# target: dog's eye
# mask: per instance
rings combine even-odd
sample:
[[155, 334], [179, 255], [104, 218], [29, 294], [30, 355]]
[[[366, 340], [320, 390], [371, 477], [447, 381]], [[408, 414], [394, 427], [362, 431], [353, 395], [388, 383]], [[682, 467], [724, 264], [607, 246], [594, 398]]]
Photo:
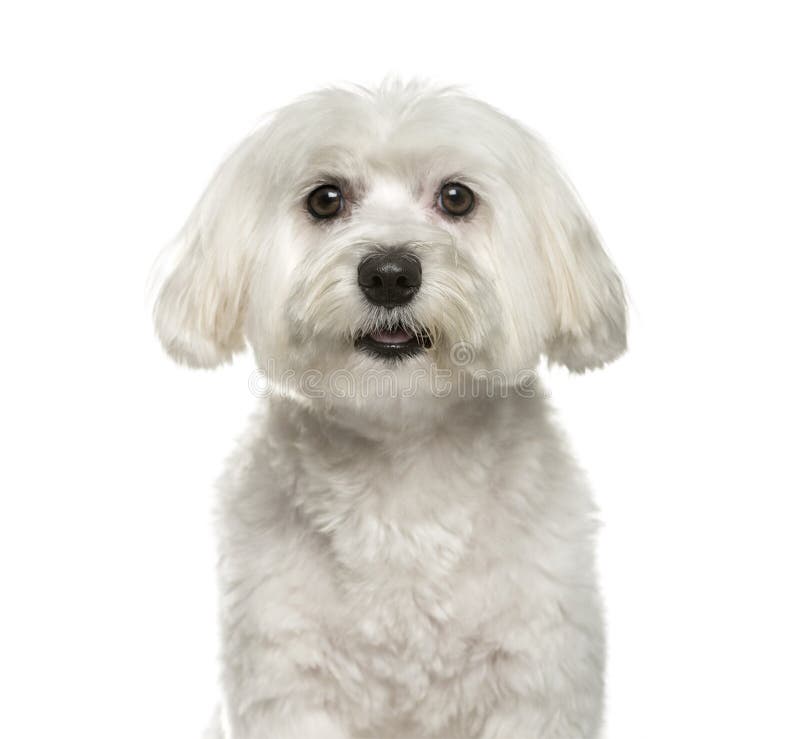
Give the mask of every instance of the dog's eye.
[[322, 185], [311, 192], [307, 200], [307, 207], [309, 211], [314, 217], [323, 219], [330, 218], [338, 214], [342, 210], [344, 203], [344, 199], [340, 190], [336, 187], [332, 185]]
[[475, 200], [473, 192], [467, 186], [457, 183], [446, 183], [440, 191], [438, 202], [440, 208], [447, 213], [454, 216], [464, 216], [472, 210]]

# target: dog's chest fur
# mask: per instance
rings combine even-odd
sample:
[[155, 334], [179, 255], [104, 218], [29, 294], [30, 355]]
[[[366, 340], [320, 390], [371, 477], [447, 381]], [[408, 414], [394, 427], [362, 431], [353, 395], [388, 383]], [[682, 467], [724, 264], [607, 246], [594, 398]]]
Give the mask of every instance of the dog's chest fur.
[[[531, 506], [539, 505], [544, 528], [558, 524], [559, 510], [538, 499], [535, 479], [540, 453], [531, 454], [530, 444], [502, 446], [491, 418], [478, 425], [469, 417], [454, 425], [444, 443], [424, 438], [408, 441], [401, 447], [371, 446], [296, 418], [265, 426], [226, 483], [223, 501], [223, 622], [227, 620], [226, 661], [236, 666], [228, 675], [245, 701], [279, 700], [285, 688], [296, 695], [307, 691], [324, 703], [346, 709], [355, 729], [369, 733], [381, 726], [382, 736], [412, 736], [416, 719], [423, 715], [429, 729], [434, 716], [443, 729], [458, 724], [469, 737], [497, 691], [514, 678], [514, 660], [507, 642], [528, 618], [530, 599], [550, 586], [520, 563], [537, 556], [531, 546], [546, 548], [546, 536], [537, 544], [530, 541], [524, 526]], [[512, 427], [503, 432], [512, 440], [520, 433]], [[242, 684], [254, 674], [263, 676], [251, 684]], [[504, 423], [516, 423], [503, 412]]]

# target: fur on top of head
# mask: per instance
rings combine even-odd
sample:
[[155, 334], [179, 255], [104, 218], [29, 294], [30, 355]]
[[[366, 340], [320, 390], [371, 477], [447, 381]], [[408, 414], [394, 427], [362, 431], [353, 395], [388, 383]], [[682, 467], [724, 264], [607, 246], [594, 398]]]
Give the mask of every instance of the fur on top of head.
[[[542, 355], [575, 371], [601, 366], [625, 351], [626, 311], [623, 286], [577, 196], [543, 143], [519, 123], [456, 89], [390, 81], [373, 90], [335, 88], [315, 92], [274, 113], [265, 124], [245, 139], [220, 167], [175, 244], [172, 268], [161, 284], [154, 310], [157, 333], [171, 357], [193, 366], [213, 367], [251, 343], [260, 364], [274, 359], [297, 370], [341, 367], [354, 369], [382, 360], [353, 347], [359, 337], [398, 329], [426, 337], [425, 348], [398, 365], [447, 364], [452, 346], [468, 343], [474, 365], [510, 371], [535, 367]], [[411, 302], [389, 308], [367, 301], [357, 273], [367, 256], [398, 251], [412, 255], [421, 267], [421, 282]], [[309, 194], [322, 185], [334, 185], [342, 200], [334, 218], [317, 219], [309, 210]], [[471, 211], [457, 218], [442, 208], [440, 192], [446, 183], [460, 183], [475, 197]]]

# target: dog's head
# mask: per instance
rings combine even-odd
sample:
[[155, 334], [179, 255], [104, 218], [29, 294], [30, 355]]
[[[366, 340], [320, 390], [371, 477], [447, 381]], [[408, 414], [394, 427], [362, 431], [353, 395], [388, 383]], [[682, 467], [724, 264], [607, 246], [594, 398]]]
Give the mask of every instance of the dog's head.
[[246, 139], [220, 168], [182, 233], [175, 265], [163, 284], [154, 310], [157, 329], [164, 346], [174, 359], [205, 368], [226, 361], [249, 341], [261, 366], [271, 365], [275, 373], [316, 371], [324, 378], [345, 370], [357, 379], [376, 367], [403, 376], [429, 367], [493, 370], [511, 377], [522, 368], [534, 368], [542, 355], [577, 371], [599, 366], [619, 356], [626, 344], [624, 289], [579, 201], [546, 148], [522, 126], [488, 106], [453, 90], [391, 83], [375, 91], [332, 89], [313, 94], [276, 113], [269, 122]]

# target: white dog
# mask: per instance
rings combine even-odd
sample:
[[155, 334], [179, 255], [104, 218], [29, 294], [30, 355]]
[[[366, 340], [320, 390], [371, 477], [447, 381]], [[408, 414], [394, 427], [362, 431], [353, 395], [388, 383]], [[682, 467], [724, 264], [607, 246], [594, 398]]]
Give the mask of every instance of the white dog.
[[584, 739], [601, 731], [604, 638], [593, 560], [594, 517], [591, 497], [531, 377], [542, 355], [577, 371], [600, 366], [624, 352], [627, 316], [621, 283], [573, 191], [542, 144], [520, 124], [455, 90], [391, 82], [374, 91], [330, 89], [309, 96], [278, 112], [225, 160], [184, 229], [175, 263], [162, 285], [155, 309], [157, 332], [172, 357], [193, 366], [214, 367], [250, 344], [262, 370], [264, 401], [221, 483], [220, 572], [224, 701], [217, 735], [243, 739]]

